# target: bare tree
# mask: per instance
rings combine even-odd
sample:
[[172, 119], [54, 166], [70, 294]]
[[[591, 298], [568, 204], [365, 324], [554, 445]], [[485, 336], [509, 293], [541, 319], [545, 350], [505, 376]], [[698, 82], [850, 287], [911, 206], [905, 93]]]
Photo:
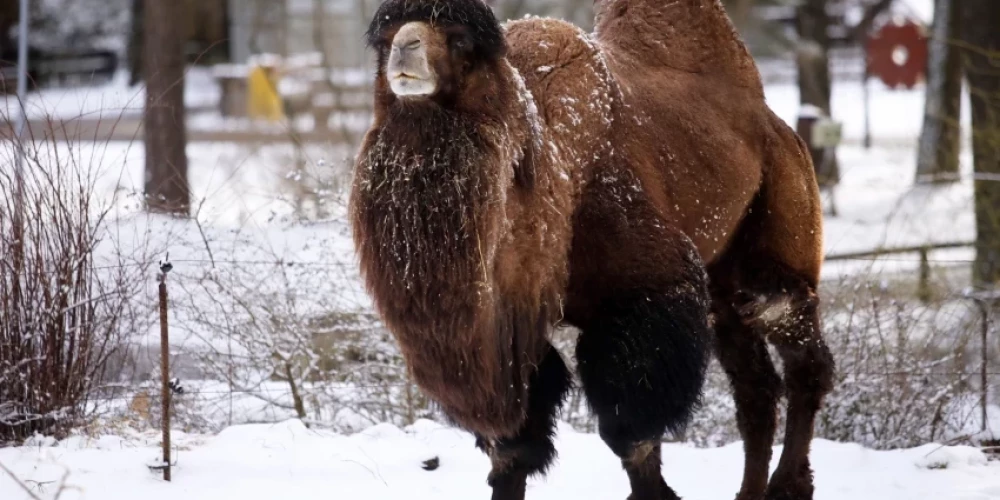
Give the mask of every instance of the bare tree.
[[929, 51], [928, 71], [924, 122], [919, 145], [917, 165], [917, 182], [937, 182], [957, 180], [959, 168], [962, 65], [958, 46], [955, 42], [960, 29], [962, 0], [935, 0], [934, 23]]
[[184, 68], [185, 58], [183, 38], [184, 4], [168, 0], [145, 0], [143, 8], [143, 75], [147, 83], [144, 119], [144, 129], [146, 160], [145, 191], [148, 210], [155, 212], [187, 215], [190, 207], [190, 192], [187, 175], [186, 139], [184, 97]]
[[976, 256], [974, 267], [974, 281], [980, 285], [994, 285], [1000, 282], [1000, 67], [997, 63], [1000, 58], [1000, 32], [995, 21], [1000, 19], [1000, 3], [995, 0], [966, 0], [963, 6], [963, 64], [969, 87], [972, 117], [975, 182], [975, 210], [977, 231]]

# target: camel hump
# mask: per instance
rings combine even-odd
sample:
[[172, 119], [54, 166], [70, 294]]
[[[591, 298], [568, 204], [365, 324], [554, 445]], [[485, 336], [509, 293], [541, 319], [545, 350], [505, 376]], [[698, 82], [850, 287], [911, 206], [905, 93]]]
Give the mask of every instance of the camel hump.
[[596, 14], [595, 35], [604, 47], [645, 64], [655, 64], [690, 73], [723, 76], [734, 85], [761, 88], [760, 77], [752, 57], [736, 31], [719, 0], [596, 0]]

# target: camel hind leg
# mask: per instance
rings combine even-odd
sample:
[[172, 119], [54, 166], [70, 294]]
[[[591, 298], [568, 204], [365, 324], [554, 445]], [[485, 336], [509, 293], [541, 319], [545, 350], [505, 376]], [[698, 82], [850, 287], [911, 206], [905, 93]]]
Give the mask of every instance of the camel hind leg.
[[832, 356], [821, 336], [817, 296], [814, 285], [768, 255], [757, 255], [748, 258], [741, 273], [746, 279], [740, 292], [734, 301], [743, 325], [759, 338], [764, 339], [774, 345], [783, 362], [784, 393], [787, 401], [787, 416], [783, 450], [778, 465], [769, 482], [765, 496], [766, 500], [810, 500], [813, 495], [812, 473], [808, 457], [813, 433], [814, 421], [824, 396], [832, 387], [834, 365]]
[[759, 198], [763, 208], [757, 235], [759, 243], [751, 252], [745, 264], [746, 285], [750, 290], [759, 289], [766, 294], [762, 305], [760, 296], [751, 304], [744, 304], [745, 322], [762, 333], [776, 349], [783, 362], [783, 375], [787, 409], [784, 447], [777, 467], [770, 480], [765, 498], [769, 500], [810, 500], [813, 495], [813, 479], [808, 457], [815, 419], [825, 395], [833, 388], [834, 360], [822, 336], [817, 290], [822, 259], [822, 209], [814, 172], [804, 142], [780, 122], [777, 127], [786, 148], [772, 150], [771, 169], [764, 177], [764, 187]]
[[777, 467], [768, 484], [764, 497], [768, 500], [810, 500], [813, 493], [812, 473], [808, 456], [815, 418], [824, 396], [832, 387], [834, 362], [821, 334], [817, 290], [822, 254], [821, 232], [822, 218], [818, 187], [803, 142], [780, 123], [776, 130], [779, 141], [775, 144], [761, 190], [735, 241], [721, 261], [723, 272], [712, 271], [713, 289], [730, 288], [733, 292], [718, 305], [736, 310], [741, 326], [734, 326], [754, 338], [766, 340], [774, 345], [783, 362], [784, 393], [787, 401], [787, 417], [783, 451]]
[[744, 324], [734, 304], [736, 295], [735, 290], [725, 285], [730, 272], [723, 266], [716, 265], [710, 268], [713, 301], [712, 310], [714, 321], [716, 355], [731, 384], [736, 408], [737, 425], [743, 441], [745, 459], [742, 484], [736, 500], [762, 500], [767, 486], [769, 467], [777, 424], [777, 406], [781, 393], [781, 379], [775, 370], [763, 336]]

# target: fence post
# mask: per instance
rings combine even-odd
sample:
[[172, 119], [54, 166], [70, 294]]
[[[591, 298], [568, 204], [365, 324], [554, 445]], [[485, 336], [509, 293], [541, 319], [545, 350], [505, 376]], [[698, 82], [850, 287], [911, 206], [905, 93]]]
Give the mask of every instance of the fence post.
[[980, 379], [981, 387], [980, 398], [981, 420], [981, 431], [986, 431], [987, 427], [988, 407], [987, 408], [989, 391], [988, 380], [989, 370], [988, 365], [989, 361], [988, 350], [988, 337], [990, 326], [991, 313], [998, 303], [999, 295], [1000, 290], [987, 290], [966, 295], [976, 303], [980, 310], [981, 316], [981, 338]]
[[993, 304], [992, 300], [988, 305], [985, 300], [979, 302], [982, 311], [981, 338], [981, 369], [980, 373], [981, 379], [981, 392], [980, 396], [981, 416], [981, 431], [985, 432], [987, 428], [988, 379], [988, 339], [990, 310]]
[[163, 479], [171, 482], [171, 457], [170, 424], [171, 391], [169, 375], [169, 351], [167, 287], [166, 282], [167, 274], [172, 267], [168, 255], [166, 263], [161, 261], [159, 279], [159, 300], [161, 363], [162, 438], [163, 460]]
[[919, 300], [924, 303], [928, 303], [931, 298], [931, 293], [929, 284], [930, 276], [930, 267], [928, 255], [929, 251], [929, 247], [921, 247], [919, 251], [919, 278], [917, 295]]

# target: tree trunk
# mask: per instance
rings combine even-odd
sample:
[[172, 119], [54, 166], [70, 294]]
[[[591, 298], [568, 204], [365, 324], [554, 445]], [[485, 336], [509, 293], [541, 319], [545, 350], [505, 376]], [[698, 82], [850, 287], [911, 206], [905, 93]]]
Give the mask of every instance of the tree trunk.
[[18, 23], [19, 17], [19, 2], [12, 0], [7, 0], [0, 3], [0, 54], [16, 53], [17, 45], [15, 38], [11, 35]]
[[132, 7], [130, 15], [131, 22], [127, 52], [128, 66], [130, 74], [129, 85], [133, 86], [142, 81], [143, 62], [143, 39], [144, 37], [142, 28], [143, 20], [143, 0], [131, 0]]
[[186, 137], [184, 99], [184, 56], [182, 32], [184, 13], [183, 5], [173, 0], [145, 0], [144, 5], [143, 73], [147, 83], [144, 119], [144, 131], [146, 156], [145, 177], [145, 189], [147, 208], [153, 212], [187, 215], [190, 205], [190, 195], [187, 176]]
[[1000, 31], [996, 21], [1000, 19], [1000, 3], [995, 0], [966, 0], [963, 4], [963, 64], [969, 88], [972, 115], [974, 168], [975, 174], [975, 208], [977, 235], [973, 277], [976, 284], [982, 286], [993, 286], [1000, 282], [1000, 67], [997, 63], [1000, 58]]
[[933, 30], [929, 50], [928, 71], [924, 121], [919, 145], [916, 176], [918, 183], [957, 181], [959, 172], [961, 95], [962, 79], [962, 63], [959, 46], [955, 43], [961, 24], [961, 0], [936, 0]]
[[[797, 28], [799, 40], [796, 56], [800, 94], [800, 104], [814, 106], [820, 110], [827, 116], [831, 116], [831, 78], [829, 66], [829, 56], [830, 42], [828, 32], [830, 20], [826, 10], [826, 0], [805, 0], [797, 9]], [[834, 148], [821, 149], [809, 148], [816, 169], [818, 182], [822, 186], [835, 185], [839, 180], [839, 168]]]

